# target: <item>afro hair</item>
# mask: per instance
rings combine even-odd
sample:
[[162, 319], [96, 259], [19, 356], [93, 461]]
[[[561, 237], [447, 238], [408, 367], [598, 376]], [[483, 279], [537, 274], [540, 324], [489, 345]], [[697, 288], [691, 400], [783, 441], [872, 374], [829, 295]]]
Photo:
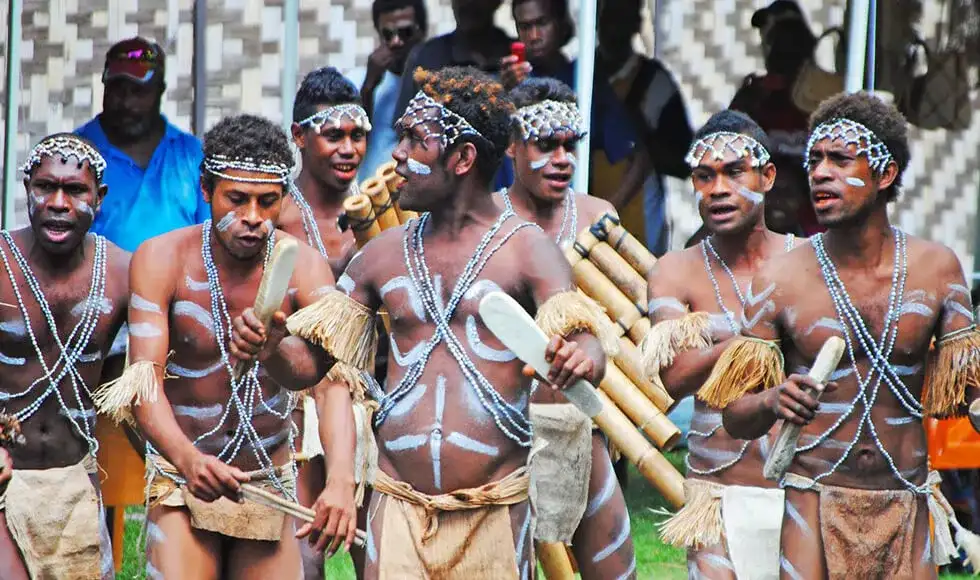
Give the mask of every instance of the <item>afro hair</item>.
[[323, 67], [306, 74], [296, 94], [293, 107], [293, 122], [298, 123], [316, 113], [317, 106], [353, 103], [360, 104], [361, 99], [357, 87], [334, 67]]
[[[216, 156], [222, 156], [234, 159], [250, 158], [262, 163], [280, 164], [289, 167], [294, 166], [294, 159], [287, 136], [281, 128], [266, 118], [248, 114], [240, 114], [224, 118], [205, 133], [203, 140], [204, 160]], [[215, 176], [206, 170], [202, 160], [201, 171], [203, 185], [208, 192], [214, 192]]]

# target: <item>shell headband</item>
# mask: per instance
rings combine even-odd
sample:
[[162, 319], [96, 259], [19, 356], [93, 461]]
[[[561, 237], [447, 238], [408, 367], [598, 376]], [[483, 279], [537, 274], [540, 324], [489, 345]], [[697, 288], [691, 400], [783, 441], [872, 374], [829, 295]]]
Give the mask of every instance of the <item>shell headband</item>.
[[97, 181], [101, 182], [107, 163], [102, 155], [93, 147], [78, 137], [67, 135], [60, 135], [47, 138], [35, 145], [22, 168], [25, 176], [29, 176], [41, 163], [44, 157], [58, 157], [65, 163], [71, 158], [75, 158], [80, 168], [83, 163], [88, 162], [95, 175]]
[[748, 135], [741, 133], [736, 133], [725, 131], [720, 131], [707, 134], [694, 142], [685, 158], [685, 162], [693, 169], [697, 166], [704, 155], [710, 153], [712, 159], [719, 161], [723, 159], [727, 151], [733, 152], [738, 158], [750, 157], [752, 167], [761, 167], [770, 161], [770, 152], [755, 139]]
[[545, 100], [519, 109], [511, 118], [521, 131], [525, 141], [546, 139], [558, 132], [571, 132], [579, 139], [586, 134], [585, 124], [575, 103], [562, 102], [551, 100]]
[[809, 155], [813, 145], [824, 139], [839, 140], [846, 144], [855, 146], [857, 155], [866, 155], [871, 169], [876, 173], [880, 173], [893, 158], [886, 145], [868, 128], [862, 124], [847, 118], [838, 118], [823, 123], [816, 127], [811, 134], [807, 143], [803, 163], [804, 169], [809, 169]]
[[[422, 126], [426, 137], [434, 137], [439, 139], [444, 149], [452, 145], [462, 136], [471, 135], [486, 140], [486, 138], [470, 125], [468, 121], [436, 101], [421, 90], [409, 102], [404, 115], [398, 120], [398, 125], [402, 125], [404, 129], [410, 130], [418, 126]], [[433, 118], [425, 118], [425, 112], [433, 109], [437, 110], [437, 116]], [[439, 131], [433, 131], [425, 125], [431, 122], [439, 126]]]
[[[221, 178], [239, 182], [254, 183], [278, 183], [287, 184], [291, 170], [291, 166], [279, 163], [271, 163], [258, 161], [250, 157], [232, 158], [222, 155], [213, 155], [205, 158], [203, 164], [204, 169], [210, 173]], [[275, 178], [255, 178], [235, 176], [225, 173], [228, 169], [257, 173], [276, 174]]]
[[315, 132], [320, 132], [323, 126], [327, 125], [334, 128], [339, 128], [345, 119], [352, 121], [356, 127], [369, 132], [372, 128], [368, 115], [361, 105], [354, 103], [342, 103], [344, 104], [333, 105], [311, 115], [298, 123], [301, 126], [308, 126], [313, 128]]

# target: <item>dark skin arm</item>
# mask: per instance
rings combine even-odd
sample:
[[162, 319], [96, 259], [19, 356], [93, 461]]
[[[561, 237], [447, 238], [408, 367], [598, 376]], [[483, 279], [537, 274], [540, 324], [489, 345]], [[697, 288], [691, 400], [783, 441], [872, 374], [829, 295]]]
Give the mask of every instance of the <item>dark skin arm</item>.
[[[938, 341], [941, 337], [973, 325], [975, 321], [966, 316], [966, 312], [974, 312], [972, 300], [959, 260], [953, 252], [948, 248], [943, 247], [941, 252], [933, 252], [932, 255], [939, 267], [937, 278], [940, 282], [938, 295], [943, 295], [940, 308], [939, 319], [934, 338]], [[966, 389], [966, 404], [961, 411], [965, 414], [970, 404], [980, 397], [980, 389], [974, 386], [968, 385]]]
[[[102, 369], [102, 373], [99, 384], [104, 384], [116, 379], [122, 374], [125, 364], [125, 356], [120, 355], [107, 358], [104, 363]], [[128, 440], [131, 446], [141, 459], [145, 460], [145, 440], [139, 432], [129, 423], [122, 423], [121, 425]]]

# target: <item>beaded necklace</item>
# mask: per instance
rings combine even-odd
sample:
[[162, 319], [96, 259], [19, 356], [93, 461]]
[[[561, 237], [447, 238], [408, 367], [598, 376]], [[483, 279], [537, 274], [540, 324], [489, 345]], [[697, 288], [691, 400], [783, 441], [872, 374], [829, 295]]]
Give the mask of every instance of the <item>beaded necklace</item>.
[[300, 191], [293, 180], [290, 180], [288, 187], [289, 194], [296, 204], [301, 216], [301, 220], [308, 244], [314, 247], [324, 258], [328, 257], [318, 228], [313, 210]]
[[[31, 342], [44, 374], [21, 392], [4, 394], [2, 399], [7, 400], [28, 396], [40, 382], [47, 380], [48, 386], [28, 405], [14, 416], [21, 422], [28, 420], [42, 405], [51, 394], [55, 395], [65, 416], [80, 436], [87, 441], [91, 455], [97, 453], [99, 445], [92, 432], [92, 427], [79, 411], [84, 409], [83, 391], [90, 403], [92, 394], [75, 365], [94, 334], [105, 297], [105, 278], [107, 263], [105, 238], [94, 234], [93, 270], [89, 293], [79, 320], [65, 341], [61, 340], [54, 316], [42, 290], [27, 261], [7, 231], [1, 231], [2, 235], [39, 306], [60, 353], [53, 365], [49, 368], [33, 330], [29, 313], [5, 251], [0, 247], [0, 257], [6, 269]], [[71, 407], [64, 399], [58, 386], [67, 375], [70, 380], [77, 408]]]
[[[566, 243], [574, 241], [575, 236], [577, 233], [577, 205], [574, 192], [569, 188], [563, 201], [563, 215], [560, 229], [556, 236], [555, 241], [561, 248]], [[503, 199], [506, 209], [516, 215], [507, 188], [502, 188], [499, 192]]]
[[403, 255], [410, 279], [421, 298], [426, 313], [436, 322], [435, 334], [425, 343], [424, 349], [416, 362], [412, 364], [394, 389], [387, 394], [374, 387], [373, 394], [380, 404], [375, 417], [375, 425], [380, 426], [397, 403], [407, 395], [418, 383], [433, 351], [442, 341], [460, 367], [465, 378], [472, 384], [483, 407], [491, 414], [497, 427], [508, 437], [524, 447], [531, 446], [531, 426], [523, 412], [505, 401], [472, 361], [449, 324], [458, 305], [489, 260], [512, 236], [525, 227], [539, 227], [528, 222], [520, 222], [503, 235], [491, 248], [491, 243], [508, 219], [516, 214], [506, 208], [486, 233], [460, 274], [453, 291], [444, 309], [437, 298], [432, 276], [425, 259], [424, 230], [430, 218], [429, 212], [410, 221], [403, 239]]
[[[216, 455], [222, 462], [229, 463], [238, 456], [243, 444], [248, 442], [261, 469], [252, 475], [262, 475], [268, 477], [276, 489], [286, 497], [295, 500], [295, 494], [287, 489], [280, 478], [276, 469], [250, 419], [258, 407], [282, 420], [289, 420], [291, 416], [288, 410], [282, 413], [277, 412], [272, 406], [268, 405], [262, 395], [261, 384], [258, 377], [259, 363], [254, 361], [240, 379], [234, 379], [234, 366], [227, 352], [226, 343], [232, 332], [232, 321], [221, 285], [218, 268], [211, 251], [211, 219], [202, 224], [202, 256], [207, 276], [211, 299], [211, 314], [214, 321], [215, 338], [220, 354], [220, 359], [230, 378], [231, 390], [228, 403], [224, 406], [224, 410], [215, 427], [193, 440], [195, 447], [207, 438], [216, 435], [228, 419], [232, 408], [236, 409], [239, 419], [233, 435]], [[264, 259], [263, 268], [267, 267], [275, 242], [275, 229], [268, 237]], [[154, 463], [158, 472], [179, 483], [184, 484], [183, 478], [164, 472]], [[295, 425], [289, 425], [289, 449], [294, 449]], [[159, 455], [148, 441], [147, 448], [155, 454]], [[295, 479], [296, 467], [293, 463], [290, 468]]]

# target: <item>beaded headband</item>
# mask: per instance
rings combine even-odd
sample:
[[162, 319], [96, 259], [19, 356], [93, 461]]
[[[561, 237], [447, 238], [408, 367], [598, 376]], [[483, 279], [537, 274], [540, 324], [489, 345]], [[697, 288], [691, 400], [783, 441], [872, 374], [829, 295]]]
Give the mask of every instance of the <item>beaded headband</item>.
[[318, 133], [324, 125], [328, 125], [334, 128], [339, 128], [345, 118], [353, 122], [356, 127], [369, 132], [372, 128], [367, 112], [361, 105], [354, 103], [344, 103], [342, 104], [333, 105], [313, 114], [299, 122], [299, 126], [310, 126]]
[[[420, 90], [410, 101], [403, 116], [399, 119], [398, 124], [409, 130], [421, 125], [427, 137], [438, 137], [444, 149], [450, 146], [461, 137], [467, 135], [471, 135], [487, 140], [484, 136], [471, 126], [468, 121], [436, 101], [431, 97]], [[425, 112], [434, 108], [438, 113], [437, 117], [429, 119], [425, 118]], [[436, 123], [439, 127], [441, 132], [435, 132], [426, 127], [426, 123]]]
[[579, 139], [586, 134], [585, 124], [575, 103], [563, 102], [551, 100], [546, 100], [518, 109], [512, 118], [521, 131], [525, 141], [544, 139], [548, 138], [561, 131], [573, 133]]
[[823, 123], [816, 127], [811, 134], [807, 143], [803, 163], [804, 169], [809, 169], [809, 155], [812, 148], [816, 143], [824, 139], [839, 140], [848, 145], [855, 145], [858, 155], [866, 154], [870, 168], [876, 173], [880, 173], [893, 158], [886, 145], [868, 128], [862, 124], [847, 118], [838, 118]]
[[102, 155], [93, 147], [81, 139], [71, 135], [59, 135], [44, 139], [33, 148], [26, 162], [22, 167], [25, 176], [29, 176], [41, 163], [44, 157], [60, 157], [63, 162], [67, 163], [68, 158], [74, 157], [80, 166], [87, 161], [94, 173], [97, 181], [101, 182], [107, 163]]
[[[288, 181], [291, 170], [291, 166], [279, 163], [260, 162], [249, 157], [239, 158], [232, 158], [222, 155], [213, 155], [205, 158], [203, 164], [205, 170], [218, 177], [234, 181], [252, 183], [281, 183], [285, 185]], [[276, 178], [241, 177], [223, 173], [229, 169], [238, 170], [253, 173], [263, 173], [276, 175]]]
[[770, 153], [763, 145], [749, 135], [724, 131], [720, 131], [707, 134], [694, 142], [685, 158], [685, 162], [692, 168], [697, 167], [704, 154], [710, 153], [714, 160], [721, 161], [728, 150], [732, 152], [739, 158], [750, 157], [752, 167], [761, 167], [770, 161]]

